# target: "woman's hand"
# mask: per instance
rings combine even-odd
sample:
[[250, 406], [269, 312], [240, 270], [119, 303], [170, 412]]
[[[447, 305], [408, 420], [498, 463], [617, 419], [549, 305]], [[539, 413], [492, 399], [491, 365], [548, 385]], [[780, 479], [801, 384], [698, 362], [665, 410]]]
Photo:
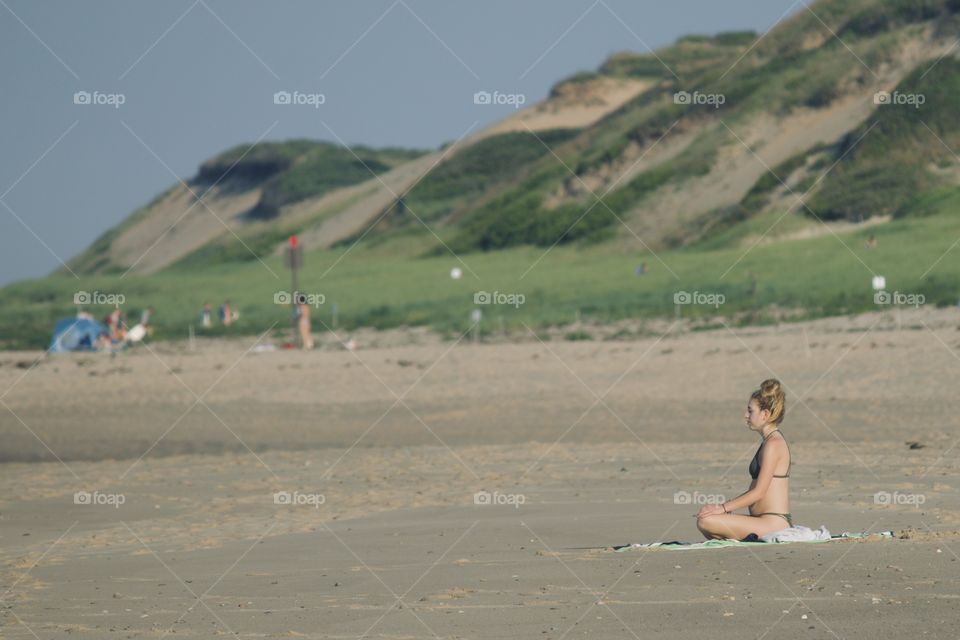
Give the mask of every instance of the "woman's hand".
[[724, 509], [722, 505], [716, 504], [705, 504], [699, 511], [697, 515], [698, 519], [703, 517], [720, 514], [727, 513]]

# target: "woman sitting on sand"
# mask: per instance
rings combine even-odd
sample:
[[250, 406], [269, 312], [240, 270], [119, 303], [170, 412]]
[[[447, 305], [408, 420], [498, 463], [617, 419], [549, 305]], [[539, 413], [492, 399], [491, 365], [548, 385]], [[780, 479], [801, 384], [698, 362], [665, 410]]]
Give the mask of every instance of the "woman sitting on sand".
[[[707, 504], [697, 514], [698, 529], [709, 539], [729, 539], [742, 540], [752, 533], [760, 536], [793, 526], [789, 510], [789, 473], [791, 458], [787, 444], [779, 428], [785, 413], [785, 395], [778, 380], [768, 379], [762, 383], [760, 388], [752, 393], [744, 416], [748, 427], [762, 437], [761, 443], [748, 469], [752, 479], [749, 490], [737, 497], [722, 504]], [[749, 507], [750, 515], [740, 515], [733, 512], [744, 507]]]

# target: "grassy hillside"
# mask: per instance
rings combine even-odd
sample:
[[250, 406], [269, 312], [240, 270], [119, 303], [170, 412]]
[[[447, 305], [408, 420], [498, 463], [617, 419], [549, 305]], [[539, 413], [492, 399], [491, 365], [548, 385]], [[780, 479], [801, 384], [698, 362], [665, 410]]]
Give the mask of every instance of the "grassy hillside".
[[[712, 326], [717, 315], [739, 324], [772, 322], [778, 310], [788, 310], [794, 319], [884, 309], [875, 305], [870, 284], [873, 273], [886, 276], [889, 290], [924, 294], [928, 305], [956, 305], [960, 291], [960, 263], [949, 254], [928, 274], [923, 274], [949, 249], [958, 235], [954, 212], [960, 204], [960, 190], [939, 197], [939, 212], [922, 217], [905, 217], [875, 228], [843, 234], [841, 241], [829, 232], [815, 238], [760, 245], [747, 252], [747, 245], [712, 250], [691, 248], [666, 251], [657, 257], [647, 254], [619, 254], [601, 246], [556, 248], [541, 259], [544, 250], [531, 247], [464, 254], [464, 276], [452, 281], [448, 271], [461, 263], [447, 256], [413, 260], [363, 248], [310, 252], [301, 279], [301, 290], [325, 295], [325, 303], [314, 312], [316, 330], [331, 326], [334, 304], [338, 311], [339, 328], [427, 325], [452, 335], [467, 329], [476, 291], [524, 294], [525, 302], [517, 308], [509, 305], [485, 306], [481, 332], [520, 331], [570, 323], [576, 318], [604, 322], [630, 317], [662, 317], [677, 313], [673, 295], [680, 291], [723, 294], [725, 301], [721, 306], [683, 306], [678, 313]], [[134, 319], [142, 306], [154, 306], [157, 338], [185, 338], [205, 301], [215, 305], [227, 297], [241, 313], [240, 323], [226, 331], [214, 328], [212, 334], [256, 335], [275, 324], [279, 333], [289, 326], [289, 307], [274, 305], [274, 292], [290, 289], [280, 260], [271, 258], [267, 264], [283, 278], [277, 281], [260, 263], [232, 263], [202, 270], [171, 270], [152, 276], [98, 276], [81, 279], [59, 276], [14, 284], [0, 291], [1, 348], [45, 348], [54, 319], [74, 313], [73, 293], [78, 290], [124, 293], [126, 310]], [[870, 233], [878, 238], [877, 250], [863, 247]], [[633, 267], [646, 260], [649, 272], [638, 277]], [[100, 317], [108, 313], [105, 307], [91, 310]], [[737, 268], [720, 277], [736, 262]]]

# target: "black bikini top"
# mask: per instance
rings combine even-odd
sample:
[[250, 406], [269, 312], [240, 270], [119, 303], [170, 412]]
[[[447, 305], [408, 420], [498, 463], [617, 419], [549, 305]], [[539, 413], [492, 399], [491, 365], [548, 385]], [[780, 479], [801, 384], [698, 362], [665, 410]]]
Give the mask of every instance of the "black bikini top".
[[[749, 474], [753, 479], [757, 479], [760, 469], [760, 452], [767, 439], [775, 432], [780, 430], [776, 429], [770, 432], [762, 441], [749, 465]], [[788, 462], [788, 471], [786, 475], [773, 475], [774, 478], [789, 478], [789, 470], [792, 465], [792, 456], [790, 456], [790, 460]]]

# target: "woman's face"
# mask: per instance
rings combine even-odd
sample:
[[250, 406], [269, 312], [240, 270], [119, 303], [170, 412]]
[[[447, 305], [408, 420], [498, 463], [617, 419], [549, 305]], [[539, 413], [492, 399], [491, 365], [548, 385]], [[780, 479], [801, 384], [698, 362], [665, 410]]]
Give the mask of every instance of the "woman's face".
[[751, 399], [747, 405], [747, 409], [744, 416], [747, 426], [753, 430], [760, 430], [767, 422], [769, 418], [769, 412], [765, 410], [760, 410], [757, 400]]

